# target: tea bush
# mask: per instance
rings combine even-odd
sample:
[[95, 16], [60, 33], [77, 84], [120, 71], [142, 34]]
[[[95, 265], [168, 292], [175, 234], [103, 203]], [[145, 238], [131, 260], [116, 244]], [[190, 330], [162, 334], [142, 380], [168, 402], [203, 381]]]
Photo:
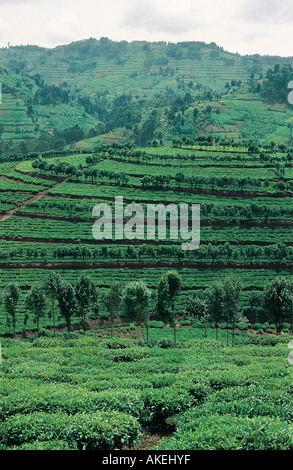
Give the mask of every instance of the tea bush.
[[139, 425], [136, 419], [132, 416], [117, 412], [104, 412], [99, 413], [79, 414], [72, 416], [64, 414], [33, 413], [26, 415], [15, 415], [0, 425], [0, 438], [2, 443], [6, 446], [12, 446], [35, 441], [47, 441], [58, 440], [65, 441], [70, 448], [72, 447], [81, 450], [102, 449], [106, 450], [111, 449], [120, 449], [126, 444], [131, 446], [138, 436], [139, 430]]
[[159, 389], [149, 389], [144, 391], [143, 394], [144, 398], [145, 414], [142, 424], [150, 430], [157, 430], [166, 428], [166, 419], [170, 417], [186, 410], [193, 406], [196, 402], [194, 398], [185, 390], [180, 389], [179, 387], [175, 389], [172, 387], [163, 387]]
[[149, 323], [149, 327], [152, 328], [164, 328], [164, 322], [155, 320], [151, 320]]
[[[158, 338], [153, 348], [135, 340], [113, 337], [102, 340], [90, 335], [80, 335], [78, 339], [66, 338], [59, 335], [55, 338], [43, 336], [33, 341], [4, 339], [2, 343], [2, 364], [0, 368], [0, 441], [2, 447], [16, 449], [66, 449], [96, 448], [100, 445], [107, 449], [113, 445], [117, 435], [117, 449], [123, 442], [131, 444], [132, 434], [128, 439], [128, 430], [122, 437], [111, 420], [114, 436], [100, 428], [91, 420], [95, 416], [128, 416], [135, 425], [135, 429], [148, 433], [174, 432], [173, 437], [162, 441], [162, 449], [184, 448], [214, 449], [291, 448], [288, 438], [293, 421], [293, 401], [292, 368], [288, 361], [290, 335], [255, 336], [234, 347], [226, 346], [225, 340], [207, 339], [192, 339], [186, 335], [179, 339], [176, 349], [169, 337], [161, 337], [162, 345], [172, 347], [158, 347]], [[257, 422], [260, 426], [258, 436], [256, 430]], [[205, 430], [204, 425], [211, 427], [211, 431]], [[85, 417], [84, 422], [79, 421], [81, 415]], [[266, 422], [266, 431], [261, 431]], [[34, 418], [37, 424], [33, 430]]]
[[168, 450], [293, 450], [293, 426], [286, 423], [278, 418], [274, 419], [266, 417], [256, 417], [252, 418], [244, 417], [236, 417], [232, 414], [227, 414], [223, 416], [216, 414], [212, 414], [208, 416], [201, 416], [193, 419], [189, 416], [184, 423], [180, 424], [173, 436], [169, 438], [163, 438], [160, 442], [160, 444], [153, 449]]

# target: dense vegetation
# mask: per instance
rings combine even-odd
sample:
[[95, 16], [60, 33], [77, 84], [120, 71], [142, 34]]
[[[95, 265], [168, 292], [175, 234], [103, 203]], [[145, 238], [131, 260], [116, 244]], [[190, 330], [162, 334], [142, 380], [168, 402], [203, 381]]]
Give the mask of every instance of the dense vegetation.
[[1, 154], [43, 152], [53, 149], [61, 149], [72, 143], [110, 133], [144, 146], [151, 141], [171, 141], [176, 134], [192, 139], [213, 134], [221, 138], [260, 139], [268, 144], [277, 137], [281, 140], [284, 135], [289, 136], [290, 115], [283, 106], [275, 107], [275, 103], [287, 104], [287, 86], [292, 77], [292, 58], [249, 56], [228, 53], [214, 43], [188, 42], [177, 43], [115, 42], [105, 37], [99, 40], [91, 39], [49, 49], [27, 46], [3, 48], [1, 52], [0, 73], [3, 95], [2, 112], [0, 116]]
[[[288, 83], [293, 79], [292, 58], [232, 55], [213, 43], [188, 42], [178, 43], [116, 42], [101, 37], [50, 49], [28, 46], [3, 48], [0, 61], [3, 101], [0, 110], [0, 326], [2, 352], [0, 368], [0, 448], [4, 450], [126, 449], [152, 448], [166, 450], [293, 450], [292, 399], [292, 362], [288, 347], [293, 334], [292, 239], [293, 146], [292, 135], [292, 110], [288, 103]], [[123, 197], [124, 207], [136, 202], [146, 211], [149, 204], [200, 204], [200, 246], [197, 250], [182, 251], [183, 231], [175, 239], [171, 230], [171, 214], [166, 214], [166, 238], [139, 236], [141, 225], [132, 226], [132, 239], [125, 235], [98, 240], [93, 237], [94, 207], [101, 203], [114, 212], [116, 196]], [[129, 222], [128, 214], [124, 212], [123, 223]]]
[[[268, 343], [254, 337], [236, 348], [227, 348], [222, 342], [211, 337], [207, 339], [190, 339], [189, 330], [183, 329], [180, 344], [176, 349], [168, 347], [168, 340], [162, 338], [162, 329], [152, 328], [153, 346], [147, 347], [133, 339], [101, 339], [90, 336], [83, 337], [77, 334], [70, 340], [60, 334], [55, 338], [49, 336], [27, 341], [6, 339], [3, 343], [3, 357], [1, 384], [1, 415], [0, 438], [2, 450], [124, 449], [129, 447], [180, 450], [292, 450], [292, 371], [287, 359], [287, 337], [272, 337]], [[154, 434], [169, 436], [156, 443], [148, 437]], [[159, 330], [160, 341], [154, 344], [155, 330]]]

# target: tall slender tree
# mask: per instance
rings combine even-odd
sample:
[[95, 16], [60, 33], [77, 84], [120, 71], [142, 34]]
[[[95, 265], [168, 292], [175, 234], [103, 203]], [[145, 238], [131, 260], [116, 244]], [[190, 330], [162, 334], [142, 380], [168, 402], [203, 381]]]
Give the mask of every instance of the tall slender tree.
[[180, 275], [175, 270], [170, 270], [163, 275], [159, 281], [157, 288], [157, 311], [159, 316], [165, 323], [169, 323], [172, 328], [173, 326], [174, 342], [175, 348], [177, 344], [176, 339], [176, 314], [175, 305], [176, 299], [181, 290], [182, 285], [182, 281]]
[[276, 325], [277, 334], [280, 334], [282, 330], [282, 323], [286, 321], [290, 317], [292, 327], [293, 305], [293, 284], [292, 280], [288, 280], [284, 277], [279, 277], [270, 282], [265, 286], [263, 295], [264, 297], [264, 307], [267, 312]]
[[71, 329], [71, 321], [72, 317], [77, 311], [78, 306], [76, 298], [74, 286], [68, 282], [63, 280], [58, 289], [58, 305], [60, 310], [60, 314], [62, 315], [65, 320], [69, 336]]
[[81, 319], [81, 323], [85, 335], [86, 328], [87, 318], [89, 314], [90, 307], [92, 306], [96, 299], [97, 295], [97, 289], [90, 276], [86, 274], [81, 274], [77, 281], [75, 285], [75, 294], [77, 302], [78, 308], [78, 312]]
[[19, 299], [20, 291], [17, 283], [13, 282], [10, 282], [5, 288], [3, 292], [3, 300], [5, 308], [9, 316], [10, 316], [12, 320], [13, 334], [14, 339], [16, 335], [16, 328], [17, 318], [16, 314], [17, 306]]
[[123, 284], [119, 283], [114, 283], [109, 289], [103, 296], [101, 300], [102, 305], [106, 308], [111, 324], [111, 338], [113, 335], [114, 323], [115, 319], [119, 317], [120, 311], [120, 307], [122, 299], [122, 293], [124, 288]]
[[207, 304], [207, 311], [212, 321], [214, 322], [216, 331], [216, 339], [218, 339], [218, 331], [220, 324], [223, 320], [225, 311], [224, 306], [225, 293], [221, 282], [215, 282], [205, 291], [205, 295]]
[[46, 300], [43, 286], [37, 282], [31, 289], [27, 295], [25, 299], [25, 304], [27, 309], [31, 311], [34, 315], [34, 320], [37, 326], [37, 334], [39, 337], [40, 329], [40, 318], [44, 316], [45, 312], [46, 304]]
[[54, 337], [56, 334], [56, 329], [55, 310], [58, 297], [58, 291], [59, 291], [62, 280], [62, 278], [59, 273], [54, 272], [50, 272], [46, 278], [44, 284], [44, 286], [45, 294], [50, 298], [52, 317], [53, 323], [53, 327]]
[[142, 323], [145, 325], [147, 334], [147, 345], [149, 341], [148, 327], [150, 311], [151, 292], [145, 284], [145, 283], [141, 281], [139, 282], [133, 282], [128, 284], [125, 289], [123, 293], [121, 308], [122, 306], [122, 312], [131, 320], [135, 321], [138, 329], [140, 324]]
[[207, 329], [209, 322], [210, 318], [208, 313], [207, 304], [206, 300], [201, 298], [198, 296], [194, 296], [191, 298], [187, 298], [186, 302], [185, 313], [186, 318], [190, 320], [197, 321], [204, 330], [204, 336], [207, 337]]
[[92, 306], [92, 311], [94, 322], [94, 336], [98, 335], [97, 334], [97, 324], [99, 317], [101, 306], [100, 301], [98, 297], [96, 297], [95, 301]]
[[235, 326], [236, 322], [239, 317], [240, 313], [240, 303], [241, 283], [241, 279], [235, 276], [228, 276], [223, 280], [224, 298], [224, 308], [227, 321], [227, 345], [229, 345], [229, 323], [233, 324], [232, 325], [232, 347], [234, 344]]

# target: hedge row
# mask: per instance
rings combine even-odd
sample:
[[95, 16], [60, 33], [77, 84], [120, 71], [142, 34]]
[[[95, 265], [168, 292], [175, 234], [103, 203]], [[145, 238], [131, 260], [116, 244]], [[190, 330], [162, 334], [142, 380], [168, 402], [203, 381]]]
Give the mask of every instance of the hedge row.
[[204, 415], [194, 419], [190, 419], [180, 426], [171, 438], [164, 438], [155, 449], [166, 450], [254, 450], [293, 450], [293, 426], [286, 423], [278, 418], [262, 417], [237, 417], [232, 414], [220, 415], [215, 413], [208, 416]]
[[184, 389], [168, 387], [150, 388], [142, 390], [116, 389], [111, 389], [99, 392], [91, 391], [61, 384], [55, 385], [47, 384], [29, 387], [24, 391], [16, 391], [7, 395], [3, 394], [0, 399], [0, 418], [3, 422], [15, 415], [27, 415], [35, 413], [63, 413], [71, 416], [81, 413], [90, 414], [94, 412], [118, 412], [130, 415], [138, 420], [143, 427], [165, 427], [165, 418], [187, 410], [197, 403], [201, 394], [200, 389], [193, 384]]
[[118, 412], [100, 412], [89, 414], [78, 414], [71, 416], [61, 413], [55, 414], [35, 412], [27, 415], [17, 414], [3, 422], [0, 427], [0, 441], [4, 447], [18, 446], [32, 441], [37, 442], [59, 441], [66, 443], [65, 447], [81, 450], [89, 450], [100, 449], [105, 450], [120, 449], [125, 445], [132, 446], [139, 434], [139, 425], [137, 421], [134, 417]]

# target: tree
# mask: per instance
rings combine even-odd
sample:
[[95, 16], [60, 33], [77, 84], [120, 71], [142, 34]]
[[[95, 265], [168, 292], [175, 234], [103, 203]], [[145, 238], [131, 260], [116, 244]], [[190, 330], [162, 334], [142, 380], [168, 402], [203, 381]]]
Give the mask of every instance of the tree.
[[180, 172], [176, 173], [174, 178], [176, 183], [179, 185], [179, 189], [180, 188], [182, 183], [184, 182], [185, 178], [184, 174]]
[[265, 99], [269, 102], [278, 102], [287, 103], [288, 93], [288, 86], [289, 82], [293, 79], [293, 69], [291, 64], [288, 63], [281, 66], [278, 64], [272, 69], [268, 69], [268, 70], [263, 81], [263, 95]]
[[76, 311], [78, 307], [74, 287], [70, 283], [66, 281], [62, 281], [58, 288], [58, 304], [60, 311], [60, 313], [65, 320], [69, 335], [70, 335], [71, 321], [72, 316]]
[[103, 295], [102, 299], [102, 303], [108, 312], [111, 323], [111, 337], [113, 336], [114, 320], [119, 317], [120, 306], [122, 299], [122, 294], [124, 286], [122, 284], [118, 283], [114, 283], [107, 292]]
[[170, 323], [171, 326], [173, 326], [174, 336], [174, 345], [176, 348], [176, 323], [175, 302], [177, 297], [181, 290], [182, 283], [181, 278], [177, 272], [172, 270], [165, 273], [161, 278], [158, 284], [157, 291], [157, 310], [160, 318], [166, 323]]
[[149, 339], [148, 328], [150, 311], [151, 291], [147, 287], [144, 282], [140, 281], [141, 282], [133, 282], [127, 285], [123, 293], [122, 304], [122, 312], [131, 320], [135, 321], [137, 324], [137, 328], [140, 323], [143, 323], [145, 325], [147, 334], [147, 344]]
[[208, 313], [207, 304], [206, 300], [195, 295], [191, 298], [187, 298], [186, 304], [185, 313], [186, 318], [198, 322], [204, 330], [205, 334], [205, 337], [207, 337], [207, 327], [209, 323], [210, 318]]
[[288, 280], [284, 277], [280, 277], [275, 279], [266, 285], [264, 289], [264, 307], [267, 312], [276, 325], [277, 334], [280, 334], [282, 330], [282, 323], [290, 316], [291, 322], [291, 330], [292, 328], [293, 304], [293, 284], [292, 280]]
[[97, 321], [99, 317], [100, 309], [101, 306], [100, 303], [99, 299], [96, 297], [96, 299], [92, 307], [93, 318], [94, 318], [95, 322], [94, 333], [96, 337], [97, 329]]
[[17, 319], [16, 314], [16, 310], [19, 299], [20, 291], [17, 283], [12, 282], [8, 284], [4, 290], [3, 295], [3, 300], [5, 307], [6, 310], [8, 314], [11, 318], [12, 319], [13, 331], [13, 336], [15, 339], [16, 331], [16, 323]]
[[235, 325], [237, 320], [241, 318], [240, 309], [239, 298], [241, 290], [241, 280], [234, 276], [228, 276], [222, 281], [215, 282], [210, 288], [206, 290], [207, 309], [211, 319], [215, 322], [216, 332], [216, 337], [218, 340], [218, 328], [220, 323], [225, 319], [227, 324], [227, 346], [229, 343], [229, 323], [232, 323], [232, 346], [234, 342]]
[[39, 336], [40, 327], [39, 324], [40, 318], [44, 316], [46, 305], [46, 300], [43, 285], [36, 283], [31, 289], [27, 295], [25, 299], [25, 304], [27, 309], [31, 311], [34, 315], [34, 320], [37, 325], [37, 335]]
[[228, 337], [228, 324], [232, 322], [232, 346], [234, 345], [234, 341], [235, 325], [236, 321], [239, 317], [240, 311], [240, 305], [239, 300], [241, 289], [241, 280], [235, 276], [228, 276], [223, 280], [224, 298], [224, 309], [227, 320], [227, 345], [229, 344]]
[[49, 297], [51, 304], [51, 309], [53, 322], [53, 326], [54, 336], [56, 335], [55, 312], [55, 309], [56, 303], [58, 296], [58, 291], [60, 287], [62, 280], [61, 276], [57, 273], [53, 272], [50, 272], [45, 281], [44, 286], [45, 294]]
[[224, 305], [225, 293], [221, 282], [215, 282], [205, 291], [205, 295], [207, 304], [207, 311], [211, 319], [215, 323], [216, 335], [216, 339], [218, 339], [218, 328], [224, 317], [225, 310], [224, 309]]
[[92, 281], [91, 277], [83, 273], [78, 279], [75, 288], [75, 294], [78, 306], [78, 312], [81, 319], [81, 323], [85, 335], [87, 317], [89, 313], [89, 309], [95, 300], [97, 295], [96, 287]]

